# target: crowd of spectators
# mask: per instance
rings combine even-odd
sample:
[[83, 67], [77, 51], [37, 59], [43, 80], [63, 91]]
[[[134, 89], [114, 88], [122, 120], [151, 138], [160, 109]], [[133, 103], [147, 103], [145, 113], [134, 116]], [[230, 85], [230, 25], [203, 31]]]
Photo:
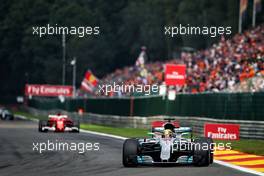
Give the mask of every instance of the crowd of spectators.
[[[246, 31], [241, 34], [237, 34], [230, 39], [225, 39], [223, 35], [217, 44], [213, 44], [210, 48], [193, 53], [182, 52], [180, 58], [169, 60], [166, 62], [159, 62], [146, 63], [143, 65], [136, 65], [119, 69], [103, 78], [100, 83], [107, 84], [113, 84], [114, 81], [118, 84], [163, 84], [163, 67], [165, 63], [185, 64], [187, 68], [186, 72], [187, 76], [185, 87], [178, 87], [178, 92], [190, 92], [194, 93], [199, 92], [215, 92], [229, 90], [233, 90], [236, 85], [241, 84], [248, 79], [258, 76], [263, 79], [264, 73], [264, 24], [257, 27]], [[254, 90], [260, 90], [255, 88]]]

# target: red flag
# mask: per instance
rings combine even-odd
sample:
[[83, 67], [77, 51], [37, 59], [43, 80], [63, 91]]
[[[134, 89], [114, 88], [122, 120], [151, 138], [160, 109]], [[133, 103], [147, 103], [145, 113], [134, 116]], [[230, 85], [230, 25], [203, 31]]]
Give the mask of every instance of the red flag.
[[99, 81], [92, 73], [89, 69], [87, 72], [86, 70], [85, 76], [81, 84], [81, 89], [87, 92], [92, 93], [94, 92], [95, 88], [97, 85]]
[[95, 87], [95, 85], [96, 87], [98, 83], [98, 79], [93, 75], [91, 71], [88, 70], [85, 74], [85, 79]]

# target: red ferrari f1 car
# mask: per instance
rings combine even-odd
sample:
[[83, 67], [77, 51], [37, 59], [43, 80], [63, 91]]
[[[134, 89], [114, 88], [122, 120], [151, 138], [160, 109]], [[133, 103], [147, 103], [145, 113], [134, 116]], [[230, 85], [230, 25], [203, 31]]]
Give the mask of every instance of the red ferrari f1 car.
[[59, 115], [49, 115], [48, 120], [40, 120], [39, 123], [39, 132], [46, 132], [50, 131], [59, 132], [67, 132], [65, 131], [71, 132], [75, 132], [79, 133], [80, 125], [79, 121], [75, 121], [70, 118], [66, 115], [62, 115], [58, 114]]

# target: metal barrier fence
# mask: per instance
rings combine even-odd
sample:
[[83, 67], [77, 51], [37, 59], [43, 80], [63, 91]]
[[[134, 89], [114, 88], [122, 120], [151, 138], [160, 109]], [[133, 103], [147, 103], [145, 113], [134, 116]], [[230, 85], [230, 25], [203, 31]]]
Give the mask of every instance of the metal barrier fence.
[[76, 112], [79, 108], [83, 108], [86, 112], [98, 114], [128, 116], [144, 116], [142, 117], [161, 115], [179, 116], [198, 117], [204, 117], [218, 119], [248, 120], [257, 121], [264, 121], [264, 92], [259, 92], [255, 93], [213, 93], [191, 94], [178, 94], [175, 100], [171, 101], [164, 97], [159, 96], [145, 97], [117, 98], [99, 98], [77, 99], [67, 99], [62, 104], [59, 99], [39, 98], [34, 98], [28, 101], [28, 105], [35, 108], [45, 110], [60, 109], [72, 112]]
[[[259, 121], [237, 120], [230, 120], [216, 119], [200, 117], [189, 117], [169, 116], [180, 122], [180, 126], [188, 126], [192, 127], [195, 134], [198, 135], [203, 135], [204, 129], [204, 123], [225, 123], [240, 124], [240, 138], [259, 139], [264, 139], [264, 121]], [[150, 129], [150, 125], [152, 121], [158, 120], [162, 120], [168, 116], [153, 116], [149, 117], [127, 116], [105, 115], [89, 113], [85, 113], [81, 116], [74, 112], [68, 112], [64, 111], [63, 114], [68, 114], [71, 118], [80, 120], [80, 122], [85, 123], [110, 126], [115, 127], [141, 128]], [[45, 111], [47, 110], [40, 110], [32, 108], [28, 108], [28, 110], [31, 114], [44, 116], [48, 117], [49, 114], [57, 113], [57, 110]]]

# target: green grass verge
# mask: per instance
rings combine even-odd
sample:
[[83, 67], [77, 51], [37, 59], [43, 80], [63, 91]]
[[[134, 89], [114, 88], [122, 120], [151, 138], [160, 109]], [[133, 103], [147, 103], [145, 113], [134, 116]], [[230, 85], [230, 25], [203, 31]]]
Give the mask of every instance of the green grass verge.
[[241, 139], [237, 141], [215, 140], [217, 141], [214, 142], [218, 143], [221, 142], [225, 144], [229, 142], [230, 143], [233, 150], [235, 150], [251, 154], [260, 155], [264, 156], [264, 140], [246, 139]]
[[100, 132], [110, 134], [117, 135], [119, 136], [131, 138], [136, 137], [145, 137], [149, 131], [150, 130], [145, 129], [127, 128], [121, 128], [105, 126], [89, 124], [81, 124], [81, 128], [87, 130], [98, 132]]
[[[84, 129], [92, 131], [99, 132], [116, 135], [124, 137], [132, 138], [135, 137], [146, 137], [149, 130], [145, 129], [133, 128], [121, 128], [106, 126], [90, 124], [81, 124], [81, 128]], [[217, 143], [221, 142], [225, 144], [226, 143], [230, 142], [231, 144], [232, 149], [235, 150], [251, 154], [262, 155], [264, 156], [264, 140], [263, 140], [242, 139], [241, 139], [237, 141], [216, 140], [215, 142]], [[15, 112], [15, 114], [20, 115], [22, 115], [30, 119], [41, 119], [43, 120], [48, 118], [44, 116], [35, 116], [26, 112], [17, 111], [19, 112]]]
[[15, 111], [14, 113], [15, 115], [19, 115], [24, 116], [29, 119], [35, 119], [46, 120], [49, 118], [45, 116], [36, 116], [31, 114], [27, 112], [19, 111]]

